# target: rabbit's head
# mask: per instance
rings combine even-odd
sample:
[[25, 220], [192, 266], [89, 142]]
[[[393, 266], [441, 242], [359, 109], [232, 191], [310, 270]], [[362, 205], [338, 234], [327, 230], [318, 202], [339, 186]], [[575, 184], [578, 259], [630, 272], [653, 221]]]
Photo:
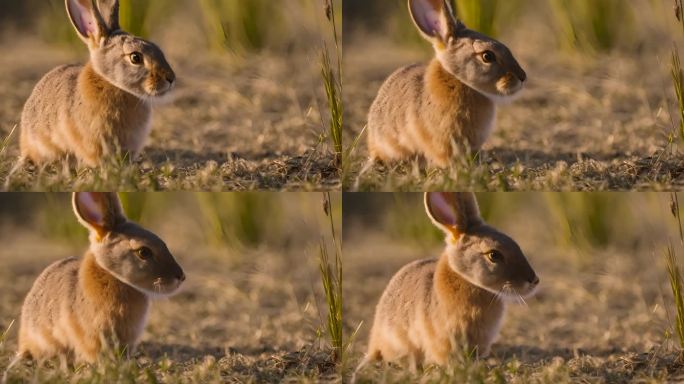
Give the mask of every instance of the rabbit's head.
[[409, 8], [415, 24], [423, 36], [432, 43], [436, 51], [436, 56], [444, 69], [463, 83], [476, 90], [494, 101], [505, 101], [516, 94], [522, 89], [527, 76], [509, 49], [501, 42], [469, 29], [456, 17], [449, 0], [409, 0]]
[[516, 300], [534, 294], [539, 283], [539, 279], [516, 242], [506, 235], [485, 224], [480, 216], [476, 199], [474, 193], [425, 193], [425, 209], [435, 225], [447, 234], [447, 246], [446, 253], [450, 268], [471, 283], [506, 299]]
[[142, 100], [153, 100], [164, 96], [173, 90], [176, 82], [176, 76], [160, 48], [154, 44], [122, 31], [119, 24], [119, 0], [65, 0], [68, 14], [78, 35], [87, 45], [90, 51], [91, 64], [96, 73], [117, 87], [134, 95]]
[[117, 193], [73, 193], [73, 209], [78, 219], [90, 232], [90, 250], [99, 266], [123, 282], [150, 296], [164, 296], [174, 294], [185, 279], [184, 272], [161, 239], [153, 233], [130, 221], [125, 217]]

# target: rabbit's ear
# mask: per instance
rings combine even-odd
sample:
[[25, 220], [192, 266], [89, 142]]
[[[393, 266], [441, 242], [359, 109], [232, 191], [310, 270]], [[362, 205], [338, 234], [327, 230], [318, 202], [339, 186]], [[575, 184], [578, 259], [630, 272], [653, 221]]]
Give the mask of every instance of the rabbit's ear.
[[107, 28], [110, 33], [115, 31], [120, 30], [119, 13], [119, 0], [98, 0], [98, 10], [101, 16], [103, 21]]
[[482, 221], [476, 199], [474, 193], [436, 193], [430, 192], [425, 194], [425, 207], [428, 215], [436, 226], [443, 230], [446, 233], [452, 235], [454, 239], [458, 240], [463, 234], [476, 227], [482, 225]]
[[126, 217], [125, 217], [118, 197], [116, 193], [77, 192], [73, 194], [73, 208], [76, 215], [80, 222], [90, 230], [96, 232], [99, 236], [103, 236], [107, 233], [112, 231], [118, 226], [126, 222]]
[[446, 44], [449, 38], [456, 35], [459, 31], [465, 27], [455, 16], [449, 0], [409, 0], [409, 9], [413, 20], [419, 30], [426, 38], [434, 43]]
[[90, 45], [91, 42], [96, 41], [105, 36], [111, 31], [105, 23], [105, 19], [100, 14], [96, 0], [65, 0], [66, 9], [70, 19], [79, 36], [85, 43]]

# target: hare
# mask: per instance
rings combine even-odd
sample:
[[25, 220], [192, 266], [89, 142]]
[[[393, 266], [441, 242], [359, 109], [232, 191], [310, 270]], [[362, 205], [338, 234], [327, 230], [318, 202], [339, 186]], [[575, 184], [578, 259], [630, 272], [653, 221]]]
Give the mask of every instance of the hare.
[[160, 48], [154, 44], [122, 31], [119, 24], [119, 0], [64, 0], [68, 15], [78, 35], [90, 50], [90, 60], [84, 65], [69, 65], [56, 68], [45, 76], [36, 86], [25, 105], [21, 119], [20, 154], [19, 165], [29, 160], [38, 165], [52, 162], [69, 155], [88, 167], [96, 167], [112, 156], [118, 154], [129, 154], [134, 158], [140, 153], [149, 135], [151, 124], [151, 102], [161, 99], [172, 91], [176, 82], [176, 76]]
[[471, 193], [426, 193], [425, 208], [433, 223], [446, 234], [446, 248], [440, 258], [419, 260], [403, 267], [390, 281], [377, 306], [366, 357], [358, 367], [357, 372], [366, 364], [376, 361], [397, 362], [407, 360], [413, 370], [424, 363], [446, 365], [452, 352], [461, 348], [476, 351], [479, 356], [486, 356], [499, 331], [507, 300], [518, 300], [533, 295], [539, 283], [539, 279], [516, 242], [504, 234], [485, 224], [480, 216], [475, 196]]
[[123, 347], [128, 355], [132, 355], [146, 324], [150, 298], [169, 296], [176, 292], [185, 279], [185, 274], [162, 240], [154, 234], [127, 219], [124, 215], [116, 193], [73, 193], [73, 209], [79, 221], [89, 230], [90, 247], [81, 259], [70, 258], [59, 261], [50, 266], [38, 277], [25, 300], [22, 308], [17, 357], [10, 367], [26, 357], [41, 361], [58, 356], [63, 363], [70, 362], [95, 363], [102, 352], [112, 347]]
[[409, 0], [408, 4], [413, 21], [424, 38], [431, 42], [436, 52], [435, 58], [428, 65], [413, 65], [399, 69], [385, 81], [370, 109], [368, 117], [368, 138], [369, 160], [361, 175], [379, 161], [386, 163], [406, 159], [416, 155], [421, 156], [431, 165], [441, 168], [449, 167], [453, 158], [459, 154], [478, 153], [488, 138], [494, 126], [496, 111], [495, 103], [509, 100], [523, 88], [527, 76], [508, 48], [500, 42], [467, 28], [455, 15], [448, 0]]

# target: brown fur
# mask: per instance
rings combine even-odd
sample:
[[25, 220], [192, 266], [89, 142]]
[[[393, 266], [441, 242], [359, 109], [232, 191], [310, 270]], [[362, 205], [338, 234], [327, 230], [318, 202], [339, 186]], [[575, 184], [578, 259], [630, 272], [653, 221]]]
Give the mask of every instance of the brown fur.
[[[149, 135], [151, 116], [151, 100], [169, 94], [175, 85], [175, 75], [160, 49], [151, 43], [135, 37], [120, 30], [118, 18], [118, 0], [98, 0], [99, 8], [92, 6], [93, 1], [64, 0], [69, 16], [79, 36], [90, 49], [90, 60], [83, 66], [62, 66], [51, 71], [37, 84], [25, 105], [21, 119], [21, 160], [29, 160], [37, 164], [51, 163], [70, 155], [86, 166], [96, 167], [117, 155], [130, 155], [133, 159], [141, 152]], [[133, 52], [144, 58], [142, 63], [134, 64], [131, 58]]]
[[[466, 28], [452, 13], [451, 7], [443, 0], [409, 0], [409, 7], [417, 27], [424, 37], [434, 45], [436, 56], [428, 65], [415, 65], [402, 68], [391, 75], [382, 86], [369, 111], [368, 120], [368, 146], [371, 163], [376, 161], [389, 162], [403, 160], [416, 155], [423, 157], [432, 165], [443, 168], [450, 166], [454, 158], [480, 151], [493, 129], [496, 113], [495, 100], [504, 100], [519, 92], [527, 76], [508, 49], [499, 42]], [[494, 62], [485, 62], [482, 56], [486, 53], [495, 58]]]
[[519, 299], [533, 294], [538, 284], [539, 280], [518, 245], [507, 236], [486, 225], [481, 219], [475, 196], [471, 193], [426, 193], [425, 198], [426, 211], [435, 224], [445, 232], [447, 245], [440, 258], [416, 261], [404, 267], [392, 278], [377, 305], [366, 356], [358, 368], [357, 372], [367, 363], [380, 360], [392, 362], [408, 362], [413, 369], [424, 363], [446, 365], [454, 350], [473, 348], [479, 356], [487, 355], [498, 333], [503, 317], [507, 299]]
[[[94, 363], [100, 354], [115, 346], [125, 348], [129, 355], [133, 353], [144, 329], [151, 294], [172, 294], [180, 285], [185, 278], [182, 270], [161, 240], [151, 233], [125, 219], [116, 194], [100, 193], [76, 193], [73, 200], [74, 210], [80, 221], [91, 230], [91, 246], [82, 259], [70, 258], [52, 264], [38, 277], [26, 298], [22, 309], [18, 356], [43, 360], [58, 356], [70, 361]], [[143, 247], [150, 252], [144, 260], [135, 253]]]
[[[469, 347], [478, 348], [482, 354], [488, 353], [492, 337], [482, 330], [497, 326], [506, 305], [489, 292], [469, 283], [449, 268], [446, 256], [436, 259], [427, 259], [410, 264], [398, 272], [389, 284], [378, 305], [368, 347], [368, 356], [374, 356], [376, 360], [397, 361], [407, 359], [412, 364], [434, 363], [442, 365], [446, 364], [452, 351], [464, 340]], [[403, 346], [399, 348], [390, 346], [400, 339]], [[412, 312], [419, 313], [415, 316], [410, 316]]]
[[[102, 348], [101, 342], [103, 338], [112, 344], [117, 343], [132, 352], [142, 332], [142, 326], [148, 310], [149, 301], [145, 295], [122, 283], [96, 265], [92, 253], [87, 253], [81, 261], [74, 258], [64, 260], [56, 263], [46, 269], [37, 280], [27, 297], [22, 310], [21, 330], [19, 340], [19, 354], [28, 354], [39, 361], [57, 355], [72, 356], [75, 360], [91, 363], [95, 362]], [[37, 331], [44, 340], [34, 336]]]
[[[434, 60], [427, 66], [414, 66], [403, 68], [391, 76], [383, 86], [371, 108], [369, 116], [369, 146], [371, 157], [386, 162], [396, 161], [414, 155], [424, 156], [431, 164], [440, 167], [447, 167], [455, 154], [454, 149], [467, 149], [477, 151], [481, 148], [486, 137], [481, 130], [473, 128], [487, 126], [493, 120], [495, 109], [493, 102], [447, 73], [439, 61]], [[415, 103], [398, 102], [398, 98], [419, 101]], [[467, 147], [459, 148], [458, 143], [466, 143]]]

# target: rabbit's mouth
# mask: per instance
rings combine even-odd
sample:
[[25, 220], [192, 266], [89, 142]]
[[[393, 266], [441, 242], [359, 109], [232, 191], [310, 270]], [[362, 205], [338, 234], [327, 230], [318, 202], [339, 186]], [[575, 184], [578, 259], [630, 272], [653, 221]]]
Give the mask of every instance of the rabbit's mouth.
[[163, 298], [171, 296], [178, 292], [182, 284], [182, 280], [176, 278], [168, 279], [163, 278], [159, 277], [154, 281], [152, 286], [152, 290], [147, 292], [150, 297], [155, 298]]
[[150, 89], [146, 89], [146, 92], [148, 97], [157, 99], [162, 98], [169, 96], [172, 92], [174, 88], [174, 85], [172, 84], [167, 83], [166, 85], [157, 87], [151, 87]]
[[512, 284], [510, 282], [506, 282], [495, 294], [496, 297], [501, 300], [520, 304], [527, 305], [525, 299], [532, 297], [536, 293], [538, 286], [532, 284], [526, 283], [521, 287], [516, 287]]
[[513, 75], [508, 75], [503, 77], [497, 82], [496, 86], [497, 90], [502, 96], [507, 97], [511, 97], [519, 93], [524, 87], [524, 83]]

